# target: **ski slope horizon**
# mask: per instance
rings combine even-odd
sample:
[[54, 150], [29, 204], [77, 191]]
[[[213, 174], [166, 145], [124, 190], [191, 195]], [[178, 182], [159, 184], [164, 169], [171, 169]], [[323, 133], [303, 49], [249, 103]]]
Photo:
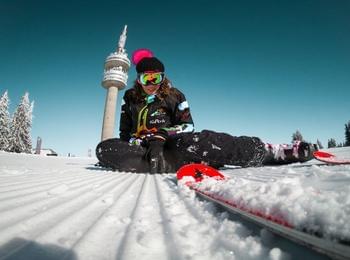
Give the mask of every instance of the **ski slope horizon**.
[[[90, 155], [95, 156], [95, 148], [100, 141], [100, 136], [102, 133], [102, 118], [103, 114], [101, 114], [101, 126], [96, 128], [101, 129], [101, 130], [98, 136], [91, 136], [92, 140], [83, 140], [79, 137], [71, 143], [68, 143], [64, 136], [62, 141], [56, 140], [55, 136], [59, 130], [51, 132], [48, 134], [38, 134], [36, 128], [36, 124], [39, 119], [35, 115], [35, 106], [34, 104], [33, 122], [31, 134], [32, 144], [33, 149], [35, 149], [38, 137], [40, 137], [42, 142], [42, 149], [51, 149], [56, 152], [60, 156], [71, 156], [84, 157]], [[251, 132], [251, 134], [241, 132], [235, 136], [258, 136], [263, 142], [275, 144], [290, 144], [292, 141], [292, 136], [297, 130], [301, 133], [305, 141], [316, 144], [318, 140], [326, 149], [328, 141], [332, 138], [336, 141], [337, 145], [345, 143], [345, 126], [350, 120], [343, 122], [343, 128], [339, 126], [326, 127], [326, 131], [330, 131], [326, 135], [330, 137], [325, 137], [325, 134], [320, 134], [314, 131], [310, 132], [303, 132], [304, 126], [296, 127], [289, 132], [288, 133], [280, 134], [275, 138], [269, 134], [262, 132], [259, 136]], [[114, 138], [119, 138], [119, 130], [120, 106], [118, 106], [116, 114], [116, 120], [114, 132], [115, 132]], [[235, 135], [231, 130], [218, 128], [214, 129], [206, 128], [199, 129], [195, 127], [196, 132], [206, 129], [220, 132], [222, 131], [229, 134]], [[74, 131], [76, 125], [71, 125], [70, 128], [65, 130], [67, 135], [69, 135], [69, 131]], [[123, 92], [120, 92], [117, 104], [121, 106], [122, 102], [121, 97]], [[15, 107], [10, 104], [10, 111], [12, 115]], [[79, 143], [79, 147], [72, 147], [76, 144], [75, 142]], [[62, 143], [70, 148], [63, 148]], [[52, 121], [47, 121], [50, 126]], [[270, 137], [265, 139], [261, 136]], [[211, 125], [209, 120], [207, 125]], [[67, 136], [67, 140], [72, 138]], [[30, 101], [36, 101], [31, 98]], [[289, 122], [289, 124], [293, 124], [293, 122]], [[45, 122], [41, 122], [40, 124], [45, 123]], [[94, 128], [96, 130], [95, 125]]]
[[[176, 185], [175, 174], [160, 174], [154, 175], [107, 171], [94, 166], [95, 158], [50, 157], [35, 155], [0, 152], [0, 258], [7, 259], [22, 257], [37, 259], [141, 259], [264, 259], [279, 260], [299, 258], [310, 259], [329, 259], [323, 256], [281, 241], [265, 229], [256, 229], [215, 209], [211, 203], [201, 201], [184, 185]], [[222, 186], [221, 194], [226, 194], [267, 212], [278, 212], [295, 224], [303, 226], [308, 225], [311, 230], [322, 232], [327, 239], [349, 240], [350, 233], [350, 165], [325, 166], [320, 162], [313, 160], [303, 164], [298, 163], [284, 166], [222, 170], [231, 180]], [[350, 158], [350, 147], [328, 149], [339, 156]], [[213, 191], [218, 191], [219, 186], [212, 186]], [[313, 165], [308, 167], [299, 167], [306, 164]]]
[[[38, 134], [36, 127], [37, 121], [39, 120], [35, 115], [35, 109], [36, 105], [34, 105], [33, 122], [31, 134], [32, 144], [33, 149], [35, 149], [38, 137], [40, 137], [42, 142], [42, 149], [52, 149], [60, 156], [70, 156], [85, 157], [91, 152], [92, 156], [95, 156], [95, 148], [100, 141], [100, 136], [102, 132], [102, 119], [103, 114], [101, 114], [101, 126], [97, 128], [101, 130], [98, 136], [93, 136], [91, 140], [82, 140], [80, 136], [69, 145], [64, 136], [63, 138], [64, 145], [70, 148], [62, 148], [62, 141], [56, 140], [55, 134], [60, 131], [54, 131], [48, 134]], [[237, 136], [258, 136], [263, 142], [275, 144], [290, 144], [292, 141], [292, 136], [296, 131], [300, 131], [305, 141], [316, 144], [318, 140], [326, 149], [328, 141], [332, 138], [336, 141], [337, 145], [345, 143], [345, 126], [350, 120], [343, 122], [343, 128], [341, 126], [331, 126], [332, 131], [327, 127], [329, 130], [329, 134], [319, 134], [315, 131], [311, 132], [303, 132], [304, 126], [296, 127], [289, 132], [284, 134], [279, 134], [278, 137], [274, 138], [269, 134], [261, 132], [259, 136], [251, 132], [252, 134], [240, 132]], [[114, 132], [115, 132], [114, 138], [119, 138], [119, 129], [120, 107], [117, 107], [116, 120]], [[227, 129], [220, 129], [220, 127], [215, 129], [210, 129], [210, 127], [199, 129], [195, 127], [195, 131], [197, 132], [205, 129], [212, 130], [219, 132], [223, 131], [223, 132], [231, 134], [235, 136], [236, 135]], [[71, 125], [69, 129], [66, 129], [66, 134], [69, 135], [69, 131], [74, 131], [76, 125]], [[122, 104], [121, 97], [122, 91], [118, 99], [117, 105]], [[10, 104], [10, 109], [12, 115], [15, 107], [14, 106]], [[74, 147], [76, 141], [79, 143], [79, 147]], [[30, 100], [35, 102], [35, 98], [31, 98]], [[47, 123], [51, 125], [52, 121], [47, 121]], [[210, 121], [207, 121], [209, 127], [211, 125]], [[270, 137], [265, 139], [260, 136]], [[67, 136], [67, 139], [72, 138]], [[42, 122], [40, 124], [45, 123], [46, 122]]]

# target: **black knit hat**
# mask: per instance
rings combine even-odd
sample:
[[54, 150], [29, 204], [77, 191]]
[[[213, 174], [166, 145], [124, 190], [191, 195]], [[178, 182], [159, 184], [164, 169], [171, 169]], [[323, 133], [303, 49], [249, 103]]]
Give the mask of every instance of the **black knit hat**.
[[147, 71], [151, 71], [164, 72], [165, 70], [165, 68], [163, 64], [160, 60], [155, 57], [147, 57], [143, 58], [137, 63], [136, 68], [137, 73], [142, 73]]

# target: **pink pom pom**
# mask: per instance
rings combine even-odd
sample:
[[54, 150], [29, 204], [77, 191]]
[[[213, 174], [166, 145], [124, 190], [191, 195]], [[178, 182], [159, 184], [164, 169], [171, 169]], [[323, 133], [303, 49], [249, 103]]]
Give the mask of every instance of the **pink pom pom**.
[[144, 58], [149, 57], [153, 57], [153, 54], [151, 50], [147, 49], [139, 49], [135, 51], [134, 51], [132, 55], [132, 63], [135, 65], [139, 64], [137, 63], [139, 62]]

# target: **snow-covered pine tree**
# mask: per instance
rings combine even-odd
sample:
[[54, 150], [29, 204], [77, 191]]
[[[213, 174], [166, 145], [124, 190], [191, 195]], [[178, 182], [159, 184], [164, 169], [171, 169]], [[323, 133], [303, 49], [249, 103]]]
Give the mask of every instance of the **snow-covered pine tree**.
[[10, 115], [8, 110], [9, 104], [8, 91], [6, 90], [4, 94], [1, 96], [0, 101], [0, 150], [4, 150], [7, 151], [9, 146], [10, 132]]
[[334, 138], [332, 138], [328, 140], [328, 148], [332, 148], [337, 146], [336, 141]]
[[345, 125], [345, 142], [344, 146], [350, 146], [350, 121], [346, 124]]
[[29, 93], [25, 93], [25, 94], [22, 98], [20, 103], [13, 114], [11, 128], [11, 134], [9, 150], [12, 152], [22, 153], [21, 152], [27, 153], [31, 153], [32, 146], [31, 135], [32, 118], [32, 114], [34, 103], [30, 103], [29, 98]]
[[294, 133], [293, 132], [292, 138], [292, 142], [297, 141], [304, 141], [303, 137], [299, 130], [295, 130], [297, 131]]
[[318, 138], [317, 141], [317, 145], [319, 149], [323, 149], [324, 148], [322, 144]]

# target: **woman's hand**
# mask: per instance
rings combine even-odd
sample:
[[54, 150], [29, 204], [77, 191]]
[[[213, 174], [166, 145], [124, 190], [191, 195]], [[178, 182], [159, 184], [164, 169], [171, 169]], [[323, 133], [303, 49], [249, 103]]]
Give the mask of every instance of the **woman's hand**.
[[129, 144], [134, 145], [142, 145], [142, 144], [144, 140], [143, 140], [139, 138], [132, 137], [131, 139], [130, 137]]

